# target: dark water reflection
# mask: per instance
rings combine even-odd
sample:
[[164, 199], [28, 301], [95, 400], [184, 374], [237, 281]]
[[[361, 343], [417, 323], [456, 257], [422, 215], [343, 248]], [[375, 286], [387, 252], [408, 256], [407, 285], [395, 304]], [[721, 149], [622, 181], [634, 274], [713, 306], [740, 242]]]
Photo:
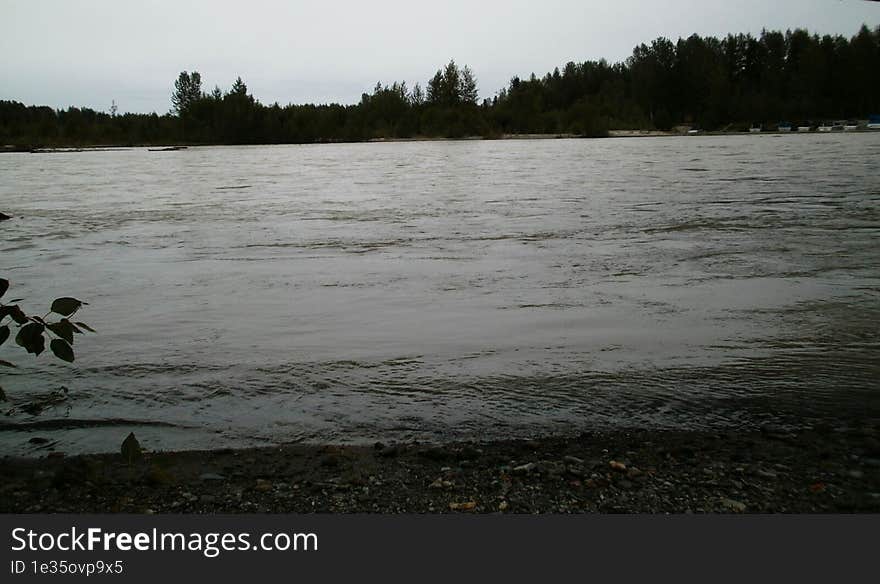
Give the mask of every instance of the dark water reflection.
[[36, 433], [0, 430], [4, 452], [37, 452], [28, 438], [46, 436], [68, 451], [116, 449], [117, 438], [133, 428], [149, 448], [212, 447], [304, 440], [325, 441], [522, 435], [571, 428], [744, 426], [791, 413], [820, 416], [842, 412], [872, 415], [878, 411], [880, 292], [880, 156], [880, 134], [836, 135], [417, 143], [192, 149], [165, 153], [136, 151], [0, 156], [0, 208], [18, 217], [1, 225], [2, 273], [14, 281], [13, 293], [40, 304], [66, 293], [92, 302], [81, 317], [101, 332], [77, 343], [77, 366], [23, 357], [6, 345], [0, 351], [24, 367], [2, 379], [9, 396], [21, 403], [64, 383], [72, 390], [68, 403], [35, 417], [17, 413], [0, 419], [4, 424], [56, 423]]

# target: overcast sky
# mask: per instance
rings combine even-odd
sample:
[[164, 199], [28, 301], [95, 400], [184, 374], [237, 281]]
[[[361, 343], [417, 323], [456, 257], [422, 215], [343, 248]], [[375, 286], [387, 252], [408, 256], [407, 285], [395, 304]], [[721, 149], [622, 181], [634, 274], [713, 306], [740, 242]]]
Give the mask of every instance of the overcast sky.
[[515, 75], [543, 74], [569, 61], [626, 59], [635, 45], [663, 35], [672, 39], [696, 33], [707, 35], [805, 27], [812, 32], [854, 35], [863, 22], [874, 28], [880, 23], [880, 3], [861, 0], [529, 0], [436, 0], [288, 1], [278, 0], [115, 0], [0, 0], [0, 98], [56, 107], [86, 106], [106, 112], [114, 98], [122, 111], [167, 113], [172, 83], [181, 70], [200, 70], [205, 90], [228, 87], [240, 74], [253, 94], [264, 103], [355, 102], [379, 80], [423, 83], [450, 58], [472, 67], [478, 79], [482, 97], [491, 97]]

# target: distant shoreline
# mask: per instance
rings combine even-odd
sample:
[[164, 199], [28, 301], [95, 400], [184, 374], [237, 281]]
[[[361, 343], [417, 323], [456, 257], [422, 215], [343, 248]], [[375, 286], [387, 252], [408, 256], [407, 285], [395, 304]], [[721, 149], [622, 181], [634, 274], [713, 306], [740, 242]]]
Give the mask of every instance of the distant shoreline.
[[[680, 131], [645, 130], [611, 130], [607, 136], [586, 136], [562, 133], [536, 134], [507, 134], [495, 137], [474, 136], [454, 138], [420, 136], [407, 138], [375, 138], [366, 140], [275, 143], [244, 144], [204, 143], [165, 143], [125, 144], [58, 145], [52, 146], [26, 146], [10, 145], [0, 146], [0, 153], [56, 153], [113, 151], [123, 149], [156, 148], [171, 150], [183, 150], [188, 147], [241, 146], [272, 146], [295, 145], [400, 143], [411, 142], [447, 142], [472, 141], [587, 139], [669, 137], [682, 137], [691, 138], [707, 136], [755, 136], [768, 135], [779, 136], [798, 135], [802, 136], [827, 134], [814, 131], [808, 132], [786, 132], [771, 130], [754, 133], [747, 131], [700, 131], [694, 134]], [[859, 130], [829, 132], [830, 135], [847, 134], [880, 134], [880, 130], [858, 129]]]

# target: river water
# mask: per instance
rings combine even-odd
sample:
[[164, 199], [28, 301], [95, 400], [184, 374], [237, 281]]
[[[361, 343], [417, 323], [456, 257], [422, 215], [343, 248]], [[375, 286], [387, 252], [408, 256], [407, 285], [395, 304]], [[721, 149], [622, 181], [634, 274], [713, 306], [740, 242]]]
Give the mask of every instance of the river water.
[[[254, 147], [208, 147], [168, 153], [143, 150], [0, 155], [0, 210], [16, 217], [0, 224], [0, 274], [13, 282], [6, 298], [25, 297], [24, 308], [41, 315], [56, 296], [71, 295], [90, 302], [77, 316], [99, 332], [76, 338], [77, 363], [67, 365], [47, 353], [35, 359], [8, 340], [0, 354], [20, 367], [0, 372], [10, 402], [0, 405], [0, 450], [17, 454], [113, 450], [133, 430], [147, 449], [214, 448], [304, 441], [347, 442], [505, 437], [581, 429], [749, 427], [769, 421], [878, 414], [880, 401], [880, 133], [871, 134], [389, 143]], [[34, 416], [26, 406], [64, 385], [68, 398]]]

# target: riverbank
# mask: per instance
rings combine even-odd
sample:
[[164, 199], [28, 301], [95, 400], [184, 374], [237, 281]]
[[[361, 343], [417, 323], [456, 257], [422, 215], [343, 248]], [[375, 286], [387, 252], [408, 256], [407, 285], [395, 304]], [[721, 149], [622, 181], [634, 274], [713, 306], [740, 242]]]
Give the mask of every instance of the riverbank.
[[3, 459], [0, 463], [0, 513], [308, 513], [312, 512], [421, 513], [747, 513], [880, 512], [880, 424], [796, 429], [769, 427], [753, 432], [621, 431], [536, 439], [438, 445], [418, 444], [359, 446], [294, 445], [275, 448], [202, 452], [150, 453], [130, 466], [118, 454], [33, 459]]
[[[189, 147], [210, 146], [230, 146], [230, 144], [194, 143], [162, 143], [126, 144], [62, 145], [46, 146], [20, 145], [12, 145], [0, 146], [0, 153], [27, 153], [40, 154], [63, 153], [97, 152], [127, 149], [149, 148], [155, 151], [169, 151], [184, 150]], [[348, 144], [426, 142], [470, 141], [493, 140], [535, 140], [589, 138], [575, 134], [559, 133], [552, 134], [506, 134], [488, 137], [484, 136], [465, 136], [456, 138], [425, 136], [374, 138], [361, 140], [343, 141], [324, 141], [300, 143], [254, 144], [249, 146], [270, 146], [293, 145], [322, 144]], [[642, 135], [678, 135], [671, 133], [647, 132]]]
[[[782, 132], [769, 130], [756, 134], [745, 131], [701, 131], [691, 134], [686, 129], [669, 131], [657, 130], [610, 130], [607, 136], [584, 136], [566, 133], [538, 134], [505, 134], [491, 137], [473, 136], [454, 138], [420, 136], [405, 138], [377, 138], [355, 141], [331, 141], [302, 143], [256, 144], [252, 146], [318, 144], [361, 143], [435, 142], [452, 141], [507, 140], [539, 140], [562, 139], [673, 137], [767, 135], [814, 135], [819, 132]], [[188, 147], [209, 146], [226, 146], [230, 144], [163, 143], [122, 144], [35, 146], [19, 146], [9, 145], [0, 147], [0, 153], [35, 153], [40, 154], [57, 153], [97, 152], [122, 149], [147, 148], [166, 150], [183, 150]], [[877, 132], [877, 130], [861, 129], [844, 132], [848, 134]], [[835, 134], [844, 133], [838, 130]]]

